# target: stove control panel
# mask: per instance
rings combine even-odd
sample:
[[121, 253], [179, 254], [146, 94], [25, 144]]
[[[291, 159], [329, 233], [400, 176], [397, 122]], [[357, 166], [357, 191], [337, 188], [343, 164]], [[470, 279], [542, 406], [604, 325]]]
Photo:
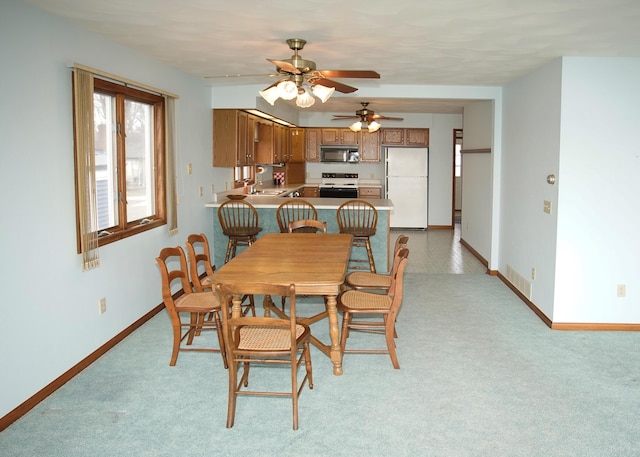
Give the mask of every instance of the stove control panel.
[[322, 173], [322, 178], [329, 178], [336, 179], [334, 178], [349, 179], [358, 179], [358, 173], [339, 173], [332, 172], [328, 173]]

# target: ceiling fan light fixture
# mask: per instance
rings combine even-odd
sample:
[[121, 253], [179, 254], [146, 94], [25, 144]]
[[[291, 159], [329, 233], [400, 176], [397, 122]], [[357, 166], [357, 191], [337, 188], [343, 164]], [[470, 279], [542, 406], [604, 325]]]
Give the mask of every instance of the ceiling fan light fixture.
[[272, 86], [267, 89], [260, 91], [259, 92], [259, 93], [269, 104], [273, 106], [275, 102], [279, 97], [279, 92], [277, 86]]
[[277, 88], [279, 97], [285, 100], [291, 100], [298, 95], [298, 89], [296, 84], [292, 81], [288, 80], [284, 80], [277, 84]]
[[333, 94], [336, 88], [332, 87], [331, 88], [317, 84], [313, 85], [311, 89], [314, 95], [320, 99], [324, 104]]
[[307, 108], [311, 106], [315, 103], [315, 99], [303, 88], [301, 88], [298, 93], [296, 101], [296, 105], [302, 108]]
[[357, 132], [361, 131], [362, 127], [362, 122], [360, 121], [358, 121], [349, 126], [349, 129], [355, 132]]
[[374, 120], [368, 124], [368, 131], [371, 133], [378, 131], [381, 127], [381, 126], [382, 125]]

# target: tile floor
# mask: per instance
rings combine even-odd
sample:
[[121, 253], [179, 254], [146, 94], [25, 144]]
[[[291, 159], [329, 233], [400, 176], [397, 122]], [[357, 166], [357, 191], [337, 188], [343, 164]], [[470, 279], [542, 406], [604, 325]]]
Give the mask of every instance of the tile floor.
[[420, 273], [469, 274], [485, 274], [487, 270], [485, 266], [469, 251], [460, 243], [460, 224], [455, 224], [455, 230], [428, 230], [424, 231], [395, 229], [391, 230], [391, 245], [399, 234], [403, 234], [409, 237], [408, 247], [410, 251], [409, 260], [405, 272]]

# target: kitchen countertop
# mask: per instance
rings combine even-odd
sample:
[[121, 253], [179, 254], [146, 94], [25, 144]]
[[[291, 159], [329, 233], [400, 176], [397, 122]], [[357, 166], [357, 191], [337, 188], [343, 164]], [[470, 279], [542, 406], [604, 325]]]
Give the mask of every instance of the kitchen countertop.
[[[243, 200], [258, 208], [276, 208], [285, 201], [285, 197], [279, 196], [249, 195]], [[302, 198], [310, 203], [317, 209], [337, 209], [341, 204], [350, 199], [346, 198]], [[370, 203], [378, 210], [393, 210], [393, 204], [390, 199], [365, 199]], [[223, 197], [217, 201], [213, 201], [205, 204], [205, 207], [217, 208], [224, 202], [229, 200]]]

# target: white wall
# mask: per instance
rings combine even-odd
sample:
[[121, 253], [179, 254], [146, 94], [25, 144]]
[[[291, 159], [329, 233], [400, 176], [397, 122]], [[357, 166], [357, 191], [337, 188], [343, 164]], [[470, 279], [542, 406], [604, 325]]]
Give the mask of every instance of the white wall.
[[[4, 89], [0, 112], [0, 187], [3, 217], [0, 240], [0, 273], [2, 277], [2, 330], [0, 334], [0, 417], [5, 415], [161, 302], [160, 277], [154, 260], [161, 248], [170, 245], [182, 245], [190, 232], [203, 232], [212, 237], [212, 213], [203, 206], [210, 198], [210, 184], [218, 182], [217, 170], [211, 167], [211, 110], [209, 90], [202, 82], [120, 46], [16, 0], [4, 0], [0, 17], [0, 55], [3, 70], [0, 74], [0, 83]], [[178, 94], [177, 110], [179, 167], [179, 235], [169, 237], [165, 226], [100, 248], [101, 267], [88, 272], [81, 272], [80, 256], [76, 252], [71, 77], [67, 64], [77, 62]], [[101, 316], [98, 311], [98, 299], [106, 296], [107, 312]], [[193, 163], [193, 175], [185, 175], [187, 163]], [[203, 185], [207, 196], [199, 198], [198, 187]], [[167, 365], [171, 356], [167, 346]]]
[[[532, 301], [549, 318], [553, 317], [553, 299], [555, 284], [556, 225], [559, 209], [557, 196], [558, 190], [564, 184], [560, 178], [555, 186], [550, 185], [545, 181], [548, 174], [558, 175], [560, 128], [562, 60], [557, 60], [506, 86], [504, 92], [504, 105], [503, 172], [502, 176], [500, 256], [499, 269], [505, 275], [509, 264], [522, 277], [532, 282]], [[552, 214], [543, 213], [543, 200], [552, 202]], [[531, 274], [532, 268], [536, 268], [536, 279], [532, 280]]]
[[[489, 101], [484, 101], [466, 104], [464, 110], [462, 169], [462, 213], [461, 238], [485, 259], [489, 262], [489, 268], [494, 270], [494, 257], [492, 253], [492, 231], [497, 225], [493, 223], [493, 197], [496, 191], [495, 186], [495, 177], [499, 175], [493, 167], [498, 163], [499, 149], [493, 148], [494, 118], [494, 103]], [[465, 153], [464, 149], [491, 149], [491, 153]]]
[[[640, 323], [640, 244], [637, 239], [636, 229], [640, 223], [640, 215], [636, 199], [640, 192], [640, 144], [638, 108], [640, 104], [640, 59], [563, 57], [560, 156], [558, 178], [558, 202], [556, 278], [553, 322], [622, 323]], [[626, 298], [619, 298], [616, 293], [618, 284], [626, 284]]]

